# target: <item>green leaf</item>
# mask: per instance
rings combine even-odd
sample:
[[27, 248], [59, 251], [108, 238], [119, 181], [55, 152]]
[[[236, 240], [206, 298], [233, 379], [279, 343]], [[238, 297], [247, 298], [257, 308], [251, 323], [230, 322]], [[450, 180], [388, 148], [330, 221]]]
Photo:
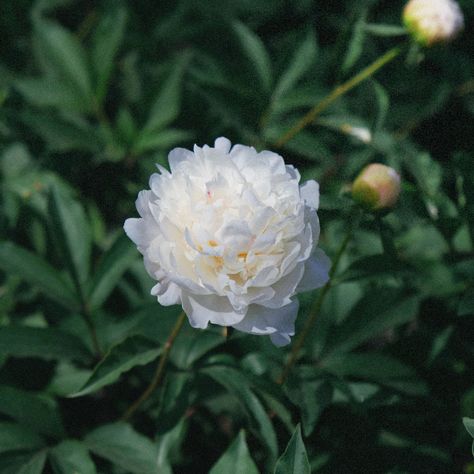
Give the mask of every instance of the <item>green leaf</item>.
[[191, 367], [193, 363], [199, 359], [211, 350], [227, 341], [226, 339], [219, 330], [213, 331], [209, 328], [205, 330], [194, 329], [189, 326], [186, 326], [175, 342], [171, 357], [175, 365], [180, 368], [187, 369]]
[[310, 467], [305, 447], [302, 438], [300, 425], [298, 425], [283, 454], [279, 459], [275, 467], [275, 474], [310, 474]]
[[391, 257], [384, 253], [385, 254], [376, 254], [363, 257], [351, 263], [349, 267], [338, 277], [338, 281], [348, 281], [357, 280], [365, 278], [370, 278], [379, 279], [383, 277], [394, 277], [395, 273], [398, 276], [402, 274], [406, 274], [414, 270], [411, 266], [399, 260], [393, 260]]
[[64, 86], [72, 91], [76, 91], [78, 98], [92, 107], [92, 92], [90, 72], [86, 54], [76, 37], [60, 25], [48, 20], [38, 18], [34, 22], [35, 32], [42, 52], [47, 61], [52, 73], [60, 79], [58, 87]]
[[25, 464], [23, 464], [16, 472], [16, 474], [42, 474], [46, 460], [47, 455], [45, 449], [33, 455]]
[[376, 122], [375, 120], [374, 128], [375, 132], [376, 132], [382, 129], [385, 123], [386, 119], [390, 106], [390, 98], [385, 88], [381, 86], [378, 82], [372, 80], [372, 82], [374, 89], [378, 108]]
[[273, 94], [273, 102], [277, 101], [291, 90], [302, 77], [312, 66], [314, 64], [318, 50], [314, 30], [309, 30], [304, 40], [296, 50], [294, 55], [288, 67], [281, 76], [277, 84]]
[[360, 57], [363, 51], [364, 42], [365, 40], [367, 12], [367, 8], [364, 8], [362, 13], [354, 25], [352, 36], [349, 42], [348, 48], [342, 64], [342, 70], [344, 73], [349, 71], [352, 67], [357, 61]]
[[227, 450], [219, 459], [209, 472], [209, 474], [227, 474], [231, 472], [234, 474], [260, 474], [255, 464], [250, 455], [245, 438], [245, 434], [244, 431], [240, 431], [238, 436], [231, 444]]
[[89, 449], [99, 456], [104, 458], [128, 472], [140, 474], [159, 474], [157, 462], [158, 454], [157, 446], [148, 438], [138, 433], [128, 424], [121, 422], [101, 426], [86, 436], [85, 442]]
[[174, 427], [174, 428], [162, 434], [161, 432], [157, 440], [158, 452], [157, 464], [159, 474], [173, 474], [170, 459], [174, 453], [181, 445], [186, 435], [187, 421], [182, 418]]
[[91, 247], [91, 234], [85, 212], [80, 204], [59, 191], [58, 187], [53, 185], [50, 192], [48, 206], [50, 214], [52, 227], [61, 250], [63, 258], [65, 259], [77, 287], [81, 285], [88, 279]]
[[93, 309], [101, 306], [115, 287], [125, 271], [129, 268], [130, 264], [137, 258], [136, 246], [132, 244], [129, 238], [122, 233], [115, 241], [111, 248], [105, 253], [96, 270], [90, 284], [89, 304]]
[[336, 327], [329, 341], [329, 347], [327, 352], [331, 353], [338, 352], [347, 352], [374, 337], [379, 335], [386, 330], [411, 321], [416, 315], [420, 296], [409, 296], [403, 297], [399, 291], [388, 289], [379, 289], [375, 292], [370, 292], [363, 297], [356, 305], [340, 326]]
[[179, 114], [181, 104], [182, 82], [186, 69], [190, 59], [190, 54], [186, 52], [181, 54], [179, 59], [174, 66], [169, 76], [162, 85], [155, 98], [154, 97], [147, 121], [142, 132], [147, 134], [161, 129], [168, 125], [176, 119]]
[[17, 450], [33, 450], [41, 448], [44, 446], [44, 442], [41, 437], [26, 427], [17, 423], [5, 422], [0, 422], [0, 453]]
[[33, 430], [39, 433], [59, 438], [65, 435], [61, 420], [56, 403], [52, 400], [46, 398], [42, 398], [26, 391], [4, 385], [0, 385], [0, 413], [7, 415], [16, 421], [24, 424]]
[[190, 131], [169, 128], [161, 131], [148, 130], [144, 130], [139, 136], [133, 147], [133, 152], [136, 154], [141, 154], [148, 151], [158, 149], [166, 150], [173, 146], [190, 140], [194, 135]]
[[270, 91], [272, 80], [271, 60], [263, 43], [259, 37], [243, 23], [235, 21], [233, 25], [234, 30], [239, 40], [242, 50], [250, 61], [264, 92]]
[[406, 156], [404, 162], [407, 167], [415, 178], [419, 187], [428, 197], [433, 198], [437, 195], [442, 179], [442, 169], [439, 163], [434, 160], [428, 153], [414, 153]]
[[78, 303], [72, 290], [56, 269], [51, 266], [40, 257], [25, 249], [11, 242], [2, 242], [0, 245], [0, 266], [5, 272], [17, 275], [29, 283], [37, 287], [50, 298], [67, 307], [77, 307]]
[[335, 354], [322, 361], [321, 366], [325, 369], [339, 377], [353, 377], [375, 382], [386, 387], [391, 387], [399, 391], [404, 392], [410, 395], [424, 395], [428, 393], [428, 388], [425, 382], [419, 377], [414, 369], [404, 364], [393, 357], [386, 355], [374, 353], [358, 354], [350, 353], [352, 354]]
[[91, 153], [97, 153], [102, 150], [103, 145], [97, 132], [97, 129], [85, 120], [67, 120], [65, 116], [53, 115], [49, 112], [36, 112], [26, 111], [21, 114], [21, 118], [29, 128], [45, 141], [48, 151], [52, 152], [83, 151]]
[[141, 336], [131, 336], [124, 341], [111, 348], [94, 370], [92, 374], [83, 387], [76, 393], [71, 396], [76, 397], [82, 396], [96, 391], [115, 382], [120, 378], [121, 374], [130, 370], [135, 366], [148, 364], [158, 357], [162, 349], [153, 342]]
[[192, 377], [190, 372], [174, 372], [169, 372], [162, 385], [159, 392], [159, 410], [157, 416], [160, 420], [157, 435], [165, 433], [174, 428], [179, 420], [184, 419], [186, 412], [192, 402], [193, 391], [191, 391]]
[[268, 448], [272, 456], [276, 456], [277, 450], [277, 442], [275, 432], [272, 424], [264, 408], [259, 400], [249, 387], [246, 377], [240, 372], [234, 368], [226, 366], [219, 366], [215, 365], [201, 370], [202, 373], [210, 377], [219, 384], [225, 387], [228, 392], [236, 396], [243, 407], [249, 418], [250, 425], [259, 438]]
[[308, 367], [302, 366], [292, 372], [286, 386], [287, 392], [291, 400], [300, 410], [304, 433], [307, 437], [313, 432], [319, 420], [322, 413], [332, 400], [333, 394], [333, 388], [323, 377], [322, 379], [320, 372]]
[[127, 12], [125, 8], [119, 6], [109, 10], [103, 15], [95, 32], [93, 40], [93, 45], [91, 55], [96, 77], [96, 98], [100, 104], [107, 93], [107, 85], [113, 70], [114, 61], [124, 38], [127, 20]]
[[10, 356], [21, 357], [36, 357], [44, 359], [49, 359], [66, 360], [71, 359], [85, 362], [89, 362], [91, 357], [88, 351], [81, 341], [76, 336], [54, 328], [39, 328], [19, 326], [0, 327], [0, 353], [6, 354]]
[[57, 83], [56, 79], [45, 77], [39, 78], [27, 78], [16, 81], [14, 85], [27, 102], [37, 107], [54, 107], [73, 112], [87, 112], [90, 107], [77, 93], [75, 89], [69, 88]]
[[96, 474], [96, 469], [88, 450], [82, 442], [75, 440], [65, 440], [50, 450], [49, 456], [54, 472], [58, 474]]

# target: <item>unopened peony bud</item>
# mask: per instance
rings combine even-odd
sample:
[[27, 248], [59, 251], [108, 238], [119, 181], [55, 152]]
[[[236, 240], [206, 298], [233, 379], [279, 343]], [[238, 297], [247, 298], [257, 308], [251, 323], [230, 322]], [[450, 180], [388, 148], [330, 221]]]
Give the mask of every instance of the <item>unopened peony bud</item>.
[[447, 42], [453, 39], [464, 28], [464, 21], [462, 12], [457, 2], [453, 0], [410, 0], [405, 7], [403, 14], [403, 21], [410, 33], [418, 43], [424, 46], [432, 46], [433, 44]]
[[381, 164], [371, 164], [364, 168], [352, 185], [352, 196], [354, 200], [366, 208], [373, 211], [385, 209], [394, 206], [398, 199], [400, 192], [400, 177], [394, 169]]

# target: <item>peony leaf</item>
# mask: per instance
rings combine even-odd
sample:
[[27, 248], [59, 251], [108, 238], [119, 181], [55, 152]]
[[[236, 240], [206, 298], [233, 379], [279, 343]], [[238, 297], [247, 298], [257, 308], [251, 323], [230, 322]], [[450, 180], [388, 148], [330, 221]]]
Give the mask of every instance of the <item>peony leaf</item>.
[[78, 306], [78, 302], [72, 290], [56, 269], [40, 257], [29, 251], [11, 242], [4, 242], [0, 244], [0, 266], [5, 272], [20, 276], [24, 280], [40, 289], [45, 295], [68, 308]]
[[209, 472], [209, 474], [227, 474], [231, 472], [234, 474], [258, 474], [259, 472], [255, 464], [250, 455], [245, 438], [245, 434], [244, 431], [240, 431], [238, 436], [231, 444], [227, 450], [219, 459]]
[[318, 49], [315, 38], [315, 34], [313, 30], [309, 30], [304, 40], [296, 50], [294, 55], [289, 65], [280, 78], [273, 93], [273, 101], [276, 102], [294, 87], [295, 85], [310, 68], [314, 64]]
[[298, 425], [283, 454], [279, 459], [275, 467], [275, 474], [310, 474], [310, 467], [305, 447], [302, 438], [300, 425]]
[[237, 370], [231, 367], [217, 365], [202, 369], [201, 373], [207, 375], [223, 386], [232, 394], [236, 396], [246, 412], [249, 418], [250, 425], [260, 439], [268, 448], [271, 455], [276, 457], [277, 449], [277, 442], [275, 432], [272, 424], [267, 414], [260, 401], [250, 388], [247, 380], [245, 376]]
[[19, 468], [16, 472], [16, 474], [42, 474], [45, 466], [47, 454], [46, 455], [46, 450], [41, 450], [35, 454], [27, 461], [23, 464]]
[[82, 46], [74, 35], [57, 23], [37, 17], [34, 22], [36, 38], [41, 49], [43, 59], [46, 58], [49, 75], [58, 78], [57, 88], [66, 88], [77, 95], [77, 99], [85, 102], [90, 110], [92, 107], [92, 90], [90, 70], [86, 54]]
[[65, 440], [53, 448], [51, 450], [49, 455], [54, 472], [61, 474], [71, 473], [86, 474], [96, 474], [96, 468], [87, 448], [82, 442], [75, 440]]
[[352, 36], [349, 42], [348, 49], [344, 58], [342, 66], [342, 70], [344, 73], [348, 72], [357, 61], [360, 57], [363, 52], [363, 48], [366, 35], [366, 21], [368, 12], [368, 8], [364, 8], [361, 14], [357, 20], [354, 25], [353, 30]]
[[249, 28], [243, 23], [235, 21], [233, 25], [234, 30], [239, 40], [242, 50], [251, 62], [264, 92], [269, 92], [272, 84], [272, 78], [271, 61], [265, 46], [260, 38]]
[[92, 62], [96, 78], [96, 98], [100, 104], [106, 95], [107, 85], [113, 70], [113, 63], [124, 38], [128, 14], [125, 8], [119, 6], [116, 8], [108, 10], [101, 19], [94, 35], [92, 53]]
[[92, 308], [97, 308], [101, 306], [115, 287], [125, 271], [129, 268], [130, 264], [136, 259], [137, 255], [136, 247], [132, 244], [125, 234], [121, 234], [115, 241], [108, 251], [104, 254], [98, 266], [90, 283], [90, 288], [89, 303]]
[[91, 248], [91, 235], [87, 219], [84, 211], [79, 202], [73, 200], [60, 191], [54, 184], [51, 188], [48, 205], [51, 220], [51, 224], [63, 257], [75, 282], [77, 290], [82, 293], [81, 287], [87, 279], [89, 271], [90, 256]]
[[193, 137], [193, 133], [186, 130], [175, 129], [173, 128], [169, 128], [164, 130], [158, 131], [151, 129], [146, 129], [142, 131], [133, 146], [133, 152], [136, 154], [140, 154], [151, 150], [158, 149], [164, 150], [183, 142], [187, 141]]
[[417, 312], [420, 296], [402, 296], [398, 290], [385, 288], [365, 295], [355, 306], [341, 325], [335, 328], [329, 338], [326, 354], [331, 354], [339, 352], [347, 352], [374, 337], [379, 335], [386, 330], [412, 321]]
[[190, 57], [189, 53], [180, 54], [180, 58], [175, 64], [167, 79], [165, 80], [153, 101], [149, 114], [148, 119], [142, 132], [147, 134], [158, 131], [168, 125], [176, 119], [180, 112], [181, 100], [182, 82]]
[[333, 387], [322, 377], [320, 373], [308, 367], [300, 367], [290, 374], [290, 378], [286, 385], [288, 396], [295, 405], [299, 407], [304, 434], [308, 436], [313, 432], [325, 408], [331, 403], [333, 395]]
[[16, 423], [8, 422], [0, 422], [0, 453], [4, 453], [9, 451], [22, 450], [32, 450], [42, 448], [44, 445], [44, 440], [37, 434], [25, 426]]
[[33, 430], [39, 433], [57, 438], [62, 438], [65, 434], [57, 404], [51, 399], [45, 398], [23, 390], [5, 385], [0, 385], [0, 413], [4, 414], [19, 422], [28, 426]]
[[158, 357], [162, 349], [153, 342], [141, 336], [131, 336], [124, 341], [111, 348], [108, 352], [95, 368], [90, 377], [82, 388], [77, 392], [70, 396], [77, 397], [92, 393], [102, 388], [115, 382], [120, 378], [121, 374], [130, 370], [135, 366], [148, 364]]
[[186, 326], [176, 341], [171, 355], [171, 359], [176, 366], [183, 369], [188, 369], [199, 359], [211, 350], [226, 342], [226, 338], [223, 336], [221, 331], [209, 328], [205, 330], [196, 329]]
[[90, 361], [90, 354], [80, 339], [69, 333], [53, 328], [40, 328], [21, 326], [9, 326], [0, 328], [0, 353], [16, 357], [36, 357], [47, 360], [51, 359], [62, 360], [74, 360], [86, 362]]
[[139, 474], [159, 474], [159, 470], [157, 462], [158, 456], [158, 448], [150, 439], [137, 432], [128, 424], [122, 422], [118, 422], [102, 426], [94, 430], [87, 435], [85, 439], [85, 443], [90, 450], [96, 455], [106, 459], [127, 472]]

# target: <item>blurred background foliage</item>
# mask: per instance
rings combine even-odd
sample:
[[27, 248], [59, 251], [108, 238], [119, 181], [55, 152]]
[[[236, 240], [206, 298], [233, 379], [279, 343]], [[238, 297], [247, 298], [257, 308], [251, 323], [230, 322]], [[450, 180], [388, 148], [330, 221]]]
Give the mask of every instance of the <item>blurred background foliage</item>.
[[[408, 42], [399, 27], [403, 1], [234, 0], [180, 1], [3, 0], [0, 5], [0, 363], [0, 473], [255, 473], [429, 473], [474, 472], [469, 435], [462, 425], [462, 416], [474, 418], [474, 175], [473, 158], [474, 70], [473, 1], [459, 1], [466, 17], [467, 31], [453, 44], [424, 51], [412, 48], [335, 103], [278, 151], [307, 178], [321, 182], [321, 246], [333, 257], [355, 219], [347, 189], [363, 165], [377, 160], [401, 171], [403, 182], [401, 199], [395, 210], [381, 220], [365, 214], [357, 227], [302, 355], [283, 388], [275, 383], [288, 353], [262, 338], [233, 333], [226, 339], [220, 327], [201, 331], [186, 326], [176, 340], [164, 383], [126, 423], [120, 417], [148, 384], [180, 307], [161, 308], [149, 293], [152, 284], [137, 252], [121, 230], [124, 218], [135, 215], [134, 201], [158, 163], [164, 165], [171, 147], [210, 143], [223, 134], [233, 141], [271, 149], [286, 130], [333, 89], [395, 45]], [[303, 324], [316, 294], [304, 294], [297, 324]], [[474, 435], [472, 421], [465, 424]]]

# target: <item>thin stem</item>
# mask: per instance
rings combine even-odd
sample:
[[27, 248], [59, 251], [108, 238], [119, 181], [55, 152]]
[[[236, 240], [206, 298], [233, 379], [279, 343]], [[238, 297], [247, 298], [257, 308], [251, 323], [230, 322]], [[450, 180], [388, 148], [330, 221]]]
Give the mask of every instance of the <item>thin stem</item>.
[[122, 420], [126, 421], [130, 419], [137, 410], [150, 396], [159, 385], [161, 382], [164, 374], [167, 361], [172, 347], [181, 329], [186, 318], [186, 315], [183, 311], [178, 318], [166, 342], [154, 374], [150, 383], [143, 393], [138, 398], [127, 410], [122, 417]]
[[402, 51], [402, 47], [398, 46], [386, 52], [386, 53], [346, 82], [338, 86], [320, 102], [317, 104], [289, 130], [275, 143], [276, 147], [280, 148], [307, 126], [315, 120], [315, 118], [340, 97], [370, 77], [376, 72], [399, 55]]
[[289, 358], [283, 369], [281, 374], [277, 380], [277, 384], [283, 384], [286, 380], [290, 371], [294, 365], [309, 333], [319, 313], [325, 298], [329, 290], [332, 286], [332, 282], [341, 258], [352, 236], [352, 228], [350, 228], [335, 257], [333, 264], [329, 273], [329, 280], [321, 290], [317, 298], [311, 308], [309, 316], [302, 330], [293, 347]]

